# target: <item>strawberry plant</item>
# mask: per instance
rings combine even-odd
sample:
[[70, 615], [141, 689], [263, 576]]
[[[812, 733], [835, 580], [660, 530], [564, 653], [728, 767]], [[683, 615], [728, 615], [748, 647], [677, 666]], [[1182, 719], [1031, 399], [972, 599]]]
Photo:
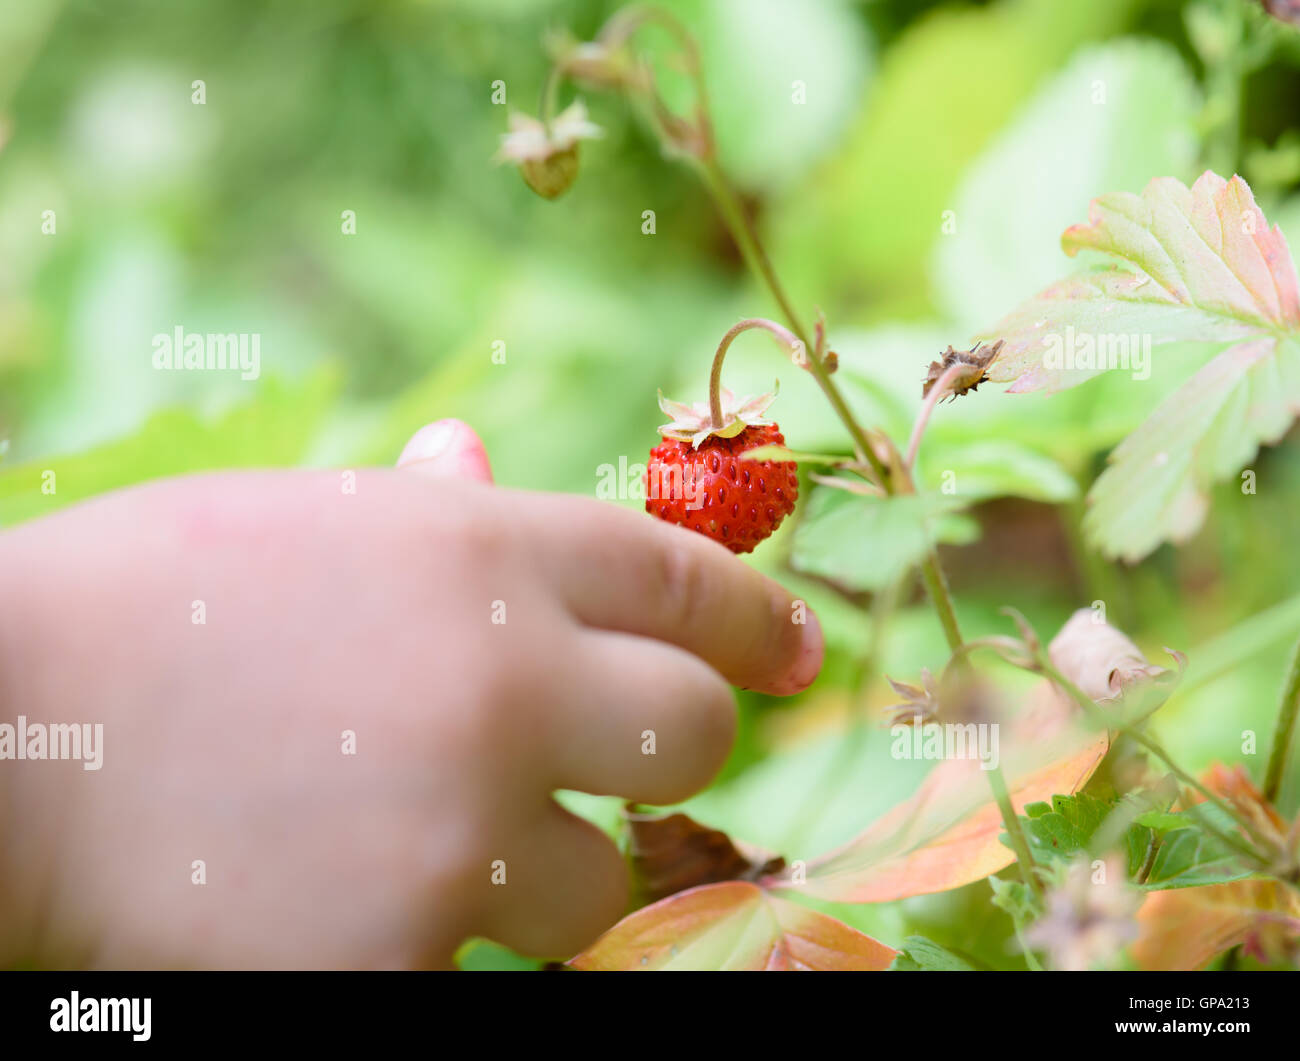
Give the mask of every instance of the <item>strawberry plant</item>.
[[[853, 927], [855, 908], [976, 885], [986, 911], [1007, 919], [1028, 968], [1201, 967], [1236, 948], [1267, 964], [1293, 964], [1300, 953], [1300, 819], [1289, 822], [1277, 806], [1300, 708], [1300, 648], [1284, 679], [1262, 788], [1235, 765], [1197, 776], [1180, 765], [1149, 726], [1198, 661], [1170, 648], [1168, 666], [1151, 660], [1105, 617], [1104, 601], [1081, 608], [1046, 642], [1017, 610], [975, 635], [960, 621], [938, 543], [959, 540], [981, 489], [948, 490], [923, 472], [928, 428], [954, 402], [1016, 401], [977, 388], [1003, 382], [1011, 394], [1065, 391], [1121, 368], [1141, 380], [1155, 348], [1187, 375], [1114, 450], [1088, 494], [1081, 522], [1085, 544], [1103, 556], [1136, 563], [1164, 543], [1185, 543], [1204, 523], [1215, 485], [1247, 471], [1262, 446], [1279, 444], [1300, 412], [1300, 289], [1286, 238], [1265, 217], [1245, 180], [1207, 169], [1191, 184], [1153, 172], [1141, 192], [1100, 190], [1060, 245], [1080, 266], [1017, 307], [980, 306], [986, 321], [939, 352], [915, 350], [912, 363], [921, 405], [907, 427], [864, 421], [859, 392], [874, 385], [861, 360], [850, 365], [830, 346], [831, 323], [810, 315], [788, 292], [750, 211], [723, 168], [698, 44], [675, 16], [640, 5], [616, 13], [590, 42], [555, 36], [540, 117], [514, 116], [499, 157], [519, 163], [527, 185], [549, 200], [581, 182], [577, 142], [600, 135], [580, 99], [558, 109], [568, 86], [618, 94], [637, 110], [662, 150], [696, 172], [779, 319], [745, 318], [725, 333], [714, 354], [707, 402], [659, 402], [670, 418], [646, 465], [645, 510], [747, 554], [790, 519], [796, 527], [787, 541], [792, 574], [826, 583], [870, 614], [874, 638], [917, 572], [948, 649], [909, 681], [889, 679], [902, 701], [892, 709], [893, 759], [937, 759], [915, 792], [831, 850], [761, 850], [682, 811], [657, 815], [629, 805], [620, 827], [639, 899], [626, 918], [568, 964], [573, 968], [960, 969], [973, 963], [939, 943], [915, 934], [890, 946]], [[788, 365], [812, 380], [843, 432], [835, 453], [805, 452], [770, 419], [773, 394], [737, 400], [722, 384], [724, 356], [739, 334], [768, 331]], [[1221, 92], [1232, 90], [1217, 32], [1251, 39], [1233, 62], [1250, 65], [1278, 43], [1278, 29], [1202, 13], [1192, 32]], [[1206, 158], [1233, 162], [1233, 127], [1220, 116], [1208, 124]], [[880, 681], [871, 646], [861, 657], [854, 692]], [[994, 449], [985, 462], [1006, 477], [1010, 451]], [[825, 766], [832, 784], [854, 760], [852, 754]]]

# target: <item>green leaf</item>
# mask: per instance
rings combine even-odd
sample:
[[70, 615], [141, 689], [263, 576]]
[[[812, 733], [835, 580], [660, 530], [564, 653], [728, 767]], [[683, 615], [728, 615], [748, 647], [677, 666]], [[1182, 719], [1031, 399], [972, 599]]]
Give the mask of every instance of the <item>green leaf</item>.
[[[0, 526], [45, 515], [87, 497], [155, 478], [225, 468], [286, 466], [300, 462], [333, 402], [337, 387], [336, 373], [323, 370], [304, 383], [292, 387], [269, 378], [260, 382], [256, 398], [209, 421], [188, 410], [167, 410], [153, 415], [136, 434], [71, 456], [43, 458], [0, 468]], [[52, 481], [55, 489], [48, 493], [45, 484]]]
[[926, 462], [928, 468], [941, 471], [941, 476], [933, 485], [939, 489], [951, 483], [952, 497], [967, 504], [993, 497], [1011, 496], [1058, 504], [1078, 497], [1078, 487], [1072, 476], [1054, 460], [1016, 442], [1000, 440], [988, 440], [945, 448]]
[[1261, 444], [1277, 442], [1300, 410], [1300, 287], [1285, 239], [1278, 228], [1270, 228], [1241, 177], [1226, 181], [1207, 170], [1190, 189], [1171, 177], [1153, 179], [1141, 196], [1121, 192], [1093, 200], [1089, 223], [1068, 228], [1061, 242], [1068, 254], [1100, 254], [1108, 263], [1047, 288], [986, 333], [1006, 340], [989, 378], [1014, 382], [1011, 391], [1060, 390], [1117, 368], [1149, 379], [1153, 345], [1172, 342], [1218, 343], [1221, 352], [1161, 404], [1155, 413], [1111, 454], [1111, 465], [1094, 486], [1084, 527], [1087, 539], [1106, 554], [1136, 562], [1164, 541], [1184, 541], [1202, 524], [1209, 487], [1251, 460]]
[[1252, 461], [1260, 445], [1276, 443], [1288, 431], [1300, 406], [1300, 335], [1285, 339], [1269, 336], [1227, 348], [1161, 404], [1152, 415], [1110, 455], [1110, 465], [1094, 485], [1084, 523], [1085, 536], [1107, 554], [1136, 562], [1166, 540], [1181, 542], [1191, 537], [1202, 524], [1208, 507], [1208, 490], [1214, 482], [1230, 478]]
[[[1162, 816], [1158, 821], [1162, 834], [1155, 858], [1146, 879], [1140, 886], [1147, 890], [1161, 890], [1223, 883], [1251, 876], [1254, 871], [1245, 865], [1241, 856], [1204, 828], [1206, 821], [1221, 833], [1234, 834], [1237, 828], [1230, 816], [1214, 805], [1203, 803], [1177, 814]], [[1171, 819], [1181, 819], [1183, 827], [1175, 827]]]
[[501, 945], [486, 939], [473, 938], [464, 942], [455, 954], [454, 961], [457, 968], [463, 971], [536, 971], [542, 967], [543, 961], [522, 956]]
[[861, 305], [861, 292], [870, 292], [872, 303], [916, 313], [930, 302], [929, 261], [933, 246], [942, 239], [943, 213], [955, 207], [954, 193], [966, 169], [1044, 79], [1057, 72], [1082, 42], [1102, 39], [1122, 29], [1137, 5], [1131, 0], [1096, 0], [1080, 6], [1053, 0], [1001, 0], [981, 6], [944, 5], [913, 20], [886, 53], [868, 105], [846, 138], [844, 148], [774, 218], [773, 260], [789, 263], [796, 302], [834, 303], [842, 295]]
[[1189, 174], [1198, 148], [1193, 125], [1200, 107], [1194, 79], [1175, 49], [1159, 41], [1126, 39], [1080, 50], [1065, 69], [1044, 86], [1010, 126], [999, 135], [970, 170], [953, 202], [955, 228], [936, 245], [935, 271], [945, 309], [959, 326], [974, 328], [985, 324], [989, 308], [1011, 305], [1031, 294], [1060, 267], [1056, 236], [1075, 219], [1079, 204], [1111, 188], [1140, 187], [1153, 173]]
[[[1116, 801], [1104, 800], [1083, 793], [1073, 796], [1054, 796], [1050, 805], [1043, 803], [1027, 806], [1020, 822], [1035, 860], [1040, 863], [1058, 859], [1069, 860], [1079, 852], [1102, 853], [1092, 850], [1094, 838], [1116, 808]], [[1147, 848], [1147, 834], [1134, 826], [1129, 826], [1119, 839], [1128, 856], [1128, 872], [1131, 877], [1140, 870], [1142, 857]], [[1010, 847], [1009, 838], [1003, 833], [1003, 843]]]
[[1033, 920], [1039, 910], [1031, 889], [1021, 880], [992, 876], [987, 879], [993, 892], [992, 901], [994, 905], [1008, 914], [1018, 926]]
[[822, 576], [857, 590], [876, 590], [885, 587], [922, 558], [930, 546], [931, 538], [928, 522], [935, 517], [935, 537], [946, 542], [970, 540], [973, 532], [969, 521], [957, 521], [949, 514], [956, 502], [936, 495], [906, 495], [878, 499], [823, 487], [813, 493], [806, 512], [795, 533], [791, 563], [799, 571]]
[[740, 459], [758, 461], [791, 461], [803, 463], [834, 464], [842, 464], [851, 459], [843, 455], [818, 454], [792, 450], [787, 447], [779, 445], [764, 445], [748, 450], [741, 454]]
[[933, 941], [918, 935], [913, 935], [906, 938], [898, 955], [890, 966], [888, 971], [973, 971], [973, 966]]
[[721, 159], [740, 183], [755, 188], [789, 185], [836, 145], [868, 90], [873, 63], [872, 44], [865, 23], [841, 0], [805, 0], [794, 19], [783, 0], [676, 0], [672, 4], [697, 32]]
[[1187, 828], [1187, 819], [1181, 814], [1165, 811], [1153, 810], [1140, 815], [1135, 819], [1135, 823], [1150, 829], [1159, 835], [1175, 830]]
[[[1125, 856], [1129, 878], [1143, 890], [1161, 890], [1227, 882], [1250, 876], [1253, 871], [1244, 865], [1239, 855], [1206, 830], [1204, 821], [1225, 834], [1235, 832], [1233, 820], [1213, 805], [1201, 804], [1185, 812], [1171, 813], [1159, 807], [1143, 810], [1155, 794], [1139, 793], [1114, 801], [1085, 794], [1053, 797], [1051, 804], [1028, 804], [1020, 820], [1035, 861], [1042, 865], [1066, 863], [1082, 853], [1096, 858], [1117, 847]], [[1136, 882], [1154, 842], [1155, 854], [1145, 880]], [[1003, 833], [1002, 842], [1010, 847], [1009, 839]]]
[[1253, 871], [1244, 865], [1240, 857], [1216, 839], [1195, 828], [1175, 830], [1164, 837], [1146, 881], [1141, 886], [1148, 890], [1160, 890], [1222, 883], [1251, 876]]

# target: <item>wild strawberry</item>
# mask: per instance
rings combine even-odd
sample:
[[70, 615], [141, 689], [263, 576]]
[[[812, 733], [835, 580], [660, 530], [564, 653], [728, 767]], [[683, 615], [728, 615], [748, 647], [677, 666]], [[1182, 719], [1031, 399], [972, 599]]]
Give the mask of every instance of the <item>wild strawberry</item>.
[[659, 429], [664, 441], [651, 450], [646, 473], [646, 511], [668, 522], [688, 527], [730, 548], [734, 553], [747, 553], [774, 532], [786, 516], [792, 512], [799, 492], [795, 462], [769, 459], [742, 459], [743, 454], [763, 447], [784, 445], [779, 426], [761, 417], [776, 395], [771, 393], [737, 403], [730, 391], [721, 390], [722, 426], [715, 430], [709, 403], [687, 405], [660, 398], [660, 406], [673, 420]]

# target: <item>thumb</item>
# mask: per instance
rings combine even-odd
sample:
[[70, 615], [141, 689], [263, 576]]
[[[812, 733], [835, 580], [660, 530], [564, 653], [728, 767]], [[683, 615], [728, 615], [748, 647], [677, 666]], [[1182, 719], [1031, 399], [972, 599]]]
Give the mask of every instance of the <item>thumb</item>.
[[482, 441], [470, 426], [460, 420], [446, 419], [428, 424], [417, 431], [407, 443], [397, 461], [397, 466], [435, 477], [472, 479], [492, 483], [492, 475], [487, 455]]

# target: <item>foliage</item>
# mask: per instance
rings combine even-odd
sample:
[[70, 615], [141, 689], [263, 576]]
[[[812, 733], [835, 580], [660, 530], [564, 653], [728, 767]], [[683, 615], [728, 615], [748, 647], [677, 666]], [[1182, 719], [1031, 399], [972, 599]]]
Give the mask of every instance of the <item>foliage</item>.
[[[692, 150], [698, 91], [663, 25], [637, 36], [679, 123], [649, 117], [630, 95], [566, 81], [558, 105], [581, 99], [604, 136], [584, 143], [563, 196], [543, 203], [496, 154], [510, 109], [534, 113], [559, 41], [593, 40], [623, 6], [613, 0], [424, 4], [321, 0], [307, 12], [240, 2], [180, 12], [137, 0], [106, 6], [33, 0], [0, 13], [0, 526], [157, 476], [237, 466], [390, 464], [416, 427], [445, 415], [474, 423], [503, 485], [594, 494], [603, 468], [641, 463], [659, 418], [654, 393], [703, 394], [717, 337], [740, 316], [784, 313], [736, 220], [751, 219], [802, 325], [824, 313], [826, 344], [807, 343], [863, 438], [828, 408], [816, 371], [783, 365], [778, 419], [803, 475], [799, 509], [749, 563], [797, 592], [821, 618], [829, 650], [822, 678], [791, 704], [739, 693], [740, 739], [718, 782], [684, 809], [747, 857], [742, 837], [786, 857], [786, 869], [681, 888], [638, 910], [574, 964], [596, 967], [1008, 967], [1014, 952], [1076, 859], [1116, 854], [1143, 901], [1133, 959], [1145, 967], [1200, 967], [1234, 946], [1286, 966], [1297, 912], [1284, 843], [1259, 823], [1259, 806], [1286, 824], [1300, 807], [1296, 759], [1251, 815], [1201, 778], [1217, 759], [1243, 764], [1260, 781], [1299, 614], [1294, 519], [1299, 492], [1300, 320], [1291, 250], [1300, 244], [1297, 34], [1243, 0], [1203, 0], [1183, 13], [1153, 0], [1012, 0], [865, 4], [671, 0], [663, 6], [697, 42], [723, 186]], [[1009, 818], [988, 775], [969, 763], [901, 758], [882, 722], [894, 696], [885, 676], [916, 685], [923, 669], [1008, 730], [1002, 765]], [[1134, 685], [1099, 660], [1076, 668], [1036, 642], [1091, 604], [1144, 663], [1167, 645], [1185, 648], [1189, 666]], [[260, 379], [152, 369], [150, 338], [180, 323], [195, 331], [260, 333], [265, 361]], [[921, 379], [940, 350], [985, 338], [1006, 342], [981, 390], [924, 412]], [[1151, 374], [1047, 368], [1045, 334], [1149, 338]], [[774, 361], [756, 351], [728, 361], [727, 384], [739, 394], [770, 390]], [[566, 792], [565, 804], [626, 840], [619, 801]], [[465, 967], [535, 966], [482, 942], [462, 952]], [[1045, 705], [1073, 719], [1044, 735], [1030, 725]], [[951, 616], [930, 611], [937, 578], [951, 589]], [[1029, 616], [1008, 638], [1004, 604]], [[194, 77], [205, 78], [207, 103], [190, 102]]]

